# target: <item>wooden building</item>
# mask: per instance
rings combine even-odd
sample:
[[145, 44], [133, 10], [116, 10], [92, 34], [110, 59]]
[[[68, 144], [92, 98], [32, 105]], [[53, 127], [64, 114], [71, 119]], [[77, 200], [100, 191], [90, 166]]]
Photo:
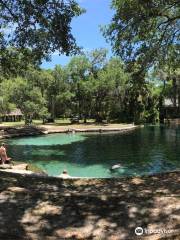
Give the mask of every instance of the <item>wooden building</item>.
[[3, 122], [17, 122], [22, 120], [23, 115], [20, 109], [17, 109], [13, 110], [10, 112], [1, 116], [2, 123]]
[[166, 119], [173, 119], [180, 118], [180, 108], [178, 100], [178, 98], [175, 105], [172, 99], [165, 99], [164, 104], [164, 114]]

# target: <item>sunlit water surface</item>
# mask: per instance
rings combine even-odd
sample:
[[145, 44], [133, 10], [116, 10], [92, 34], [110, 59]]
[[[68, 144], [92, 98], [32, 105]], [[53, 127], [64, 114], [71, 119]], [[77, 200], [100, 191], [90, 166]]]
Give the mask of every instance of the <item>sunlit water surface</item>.
[[[104, 134], [100, 133], [92, 134], [53, 134], [44, 136], [20, 138], [12, 139], [7, 141], [8, 147], [8, 155], [16, 161], [21, 161], [34, 164], [46, 171], [49, 175], [58, 176], [65, 168], [71, 176], [86, 177], [116, 177], [149, 174], [163, 172], [180, 168], [180, 128], [170, 128], [162, 126], [150, 126], [143, 128], [126, 133], [109, 133]], [[111, 166], [118, 163], [122, 164], [122, 167], [114, 172], [110, 171]]]

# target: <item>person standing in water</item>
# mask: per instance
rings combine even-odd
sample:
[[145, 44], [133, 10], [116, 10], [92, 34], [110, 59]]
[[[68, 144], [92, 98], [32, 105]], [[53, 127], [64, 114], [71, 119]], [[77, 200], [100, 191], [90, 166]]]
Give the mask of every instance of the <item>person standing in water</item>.
[[5, 145], [3, 142], [0, 148], [0, 154], [1, 162], [2, 164], [6, 163], [10, 163], [11, 158], [8, 158], [7, 156], [6, 147], [5, 149]]

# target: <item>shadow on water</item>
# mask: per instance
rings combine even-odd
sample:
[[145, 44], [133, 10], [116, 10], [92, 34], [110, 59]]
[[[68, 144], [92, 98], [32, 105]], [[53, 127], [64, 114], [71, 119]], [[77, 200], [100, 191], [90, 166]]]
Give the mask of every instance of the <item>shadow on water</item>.
[[[170, 170], [174, 170], [180, 167], [180, 129], [173, 129], [162, 126], [158, 127], [150, 126], [127, 133], [122, 134], [118, 133], [100, 134], [77, 134], [69, 136], [70, 141], [68, 144], [68, 136], [60, 134], [51, 135], [50, 145], [47, 145], [48, 140], [48, 136], [42, 137], [37, 137], [33, 138], [33, 144], [29, 141], [28, 145], [23, 145], [23, 138], [21, 144], [22, 145], [16, 145], [16, 139], [9, 141], [10, 144], [8, 148], [9, 155], [15, 160], [28, 162], [36, 164], [44, 169], [51, 175], [56, 175], [65, 168], [74, 176], [101, 177], [116, 177], [130, 175], [137, 175], [148, 174], [167, 171]], [[123, 167], [113, 172], [108, 171], [113, 165], [118, 163]], [[43, 144], [43, 139], [46, 139], [46, 145], [35, 145], [39, 141]], [[61, 139], [62, 143], [54, 142], [52, 136], [56, 136], [56, 140]], [[63, 144], [63, 137], [65, 138], [65, 142]]]

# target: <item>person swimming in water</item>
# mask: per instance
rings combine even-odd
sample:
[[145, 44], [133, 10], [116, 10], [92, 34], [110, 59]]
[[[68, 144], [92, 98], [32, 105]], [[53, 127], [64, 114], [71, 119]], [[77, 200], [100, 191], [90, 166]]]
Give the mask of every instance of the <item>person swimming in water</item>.
[[6, 148], [4, 143], [3, 142], [0, 148], [0, 156], [1, 162], [2, 164], [6, 163], [10, 163], [11, 160], [12, 159], [7, 156]]
[[114, 171], [115, 170], [123, 167], [120, 163], [119, 164], [113, 165], [110, 169], [110, 171]]

